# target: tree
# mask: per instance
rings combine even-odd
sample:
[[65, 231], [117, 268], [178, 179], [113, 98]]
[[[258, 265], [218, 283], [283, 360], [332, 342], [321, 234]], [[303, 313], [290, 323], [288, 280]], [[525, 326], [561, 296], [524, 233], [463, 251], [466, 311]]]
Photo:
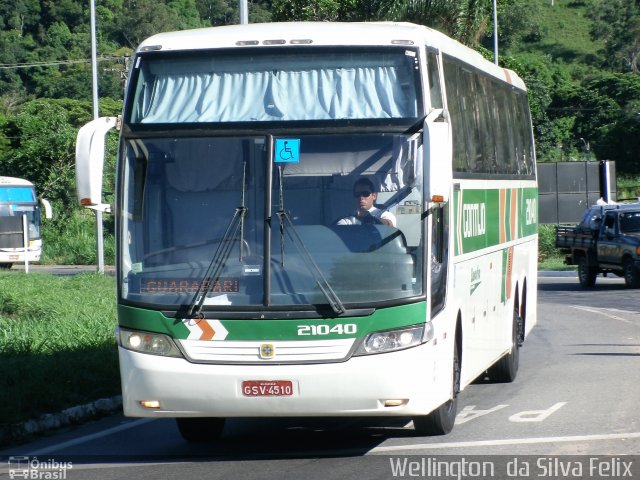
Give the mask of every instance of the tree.
[[236, 0], [197, 0], [196, 3], [200, 17], [211, 26], [225, 25], [236, 22], [237, 13]]
[[0, 30], [13, 30], [20, 36], [24, 35], [27, 30], [40, 23], [40, 2], [37, 0], [0, 0]]
[[[76, 205], [75, 194], [75, 144], [78, 127], [91, 119], [91, 101], [37, 99], [27, 102], [17, 108], [14, 114], [4, 116], [0, 115], [0, 175], [16, 176], [28, 179], [36, 184], [40, 194], [56, 201], [68, 211]], [[106, 100], [100, 103], [104, 115], [116, 115], [121, 111], [122, 103]], [[114, 170], [106, 167], [105, 171]]]
[[[540, 7], [539, 2], [532, 2], [528, 0], [501, 0], [497, 2], [498, 31], [499, 49], [500, 53], [505, 52], [509, 52], [513, 46], [519, 44], [521, 41], [540, 37], [540, 27], [536, 20]], [[482, 42], [485, 47], [493, 49], [494, 40], [493, 37], [493, 18], [490, 19], [490, 27], [487, 32], [488, 34]]]
[[605, 42], [605, 62], [609, 66], [620, 71], [630, 71], [636, 73], [640, 70], [640, 2], [636, 0], [592, 0], [589, 16], [593, 21], [591, 33], [594, 38], [601, 39]]
[[12, 148], [2, 159], [0, 171], [5, 175], [24, 177], [34, 182], [42, 195], [67, 201], [74, 190], [74, 147], [76, 132], [69, 123], [65, 110], [49, 101], [36, 100], [24, 104], [16, 116], [11, 119], [7, 129], [12, 140]]
[[267, 23], [272, 21], [272, 17], [271, 12], [272, 9], [271, 0], [257, 0], [253, 1], [249, 1], [249, 19], [250, 23]]
[[121, 38], [119, 39], [122, 43], [135, 49], [144, 39], [154, 34], [166, 31], [170, 31], [179, 30], [183, 21], [175, 10], [169, 7], [161, 0], [131, 0], [126, 2], [117, 24], [117, 30]]
[[20, 37], [17, 31], [0, 31], [0, 63], [6, 66], [0, 72], [0, 94], [5, 95], [11, 92], [23, 95], [25, 91], [19, 68], [10, 68], [11, 65], [15, 65], [23, 61], [27, 53], [27, 49], [35, 44], [31, 38]]
[[467, 45], [476, 46], [483, 36], [490, 21], [491, 3], [484, 0], [318, 0], [273, 0], [273, 19], [277, 21], [347, 21], [384, 20], [413, 22], [435, 28]]
[[490, 22], [492, 10], [491, 2], [484, 0], [460, 0], [456, 1], [446, 0], [380, 0], [379, 12], [385, 12], [386, 20], [407, 21], [428, 26], [441, 31], [469, 46], [474, 46], [478, 45]]
[[355, 6], [355, 0], [274, 0], [272, 15], [274, 21], [338, 21], [349, 15], [353, 10]]
[[640, 173], [640, 161], [637, 154], [640, 149], [640, 76], [635, 73], [613, 73], [603, 72], [585, 79], [584, 87], [595, 93], [591, 94], [601, 99], [597, 115], [585, 115], [583, 132], [593, 134], [595, 141], [593, 147], [599, 158], [615, 160], [618, 171], [636, 174]]
[[198, 9], [196, 5], [196, 0], [167, 0], [167, 7], [175, 12], [178, 17], [178, 29], [181, 30], [200, 28], [204, 25], [200, 17]]

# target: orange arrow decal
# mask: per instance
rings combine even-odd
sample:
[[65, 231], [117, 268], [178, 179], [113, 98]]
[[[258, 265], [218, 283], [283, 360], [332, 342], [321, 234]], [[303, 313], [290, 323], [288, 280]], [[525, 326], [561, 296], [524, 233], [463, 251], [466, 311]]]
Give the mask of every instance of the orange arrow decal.
[[202, 331], [203, 332], [199, 339], [200, 340], [211, 340], [215, 335], [215, 331], [206, 320], [202, 320], [197, 323], [197, 324]]

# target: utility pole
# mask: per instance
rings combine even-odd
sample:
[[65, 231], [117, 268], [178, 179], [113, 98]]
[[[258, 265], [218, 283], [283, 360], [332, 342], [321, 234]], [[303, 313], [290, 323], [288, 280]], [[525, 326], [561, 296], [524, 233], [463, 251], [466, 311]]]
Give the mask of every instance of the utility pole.
[[248, 7], [247, 0], [239, 0], [240, 22], [240, 24], [248, 24]]
[[497, 9], [497, 0], [493, 0], [493, 13], [494, 35], [494, 63], [498, 66], [498, 32]]
[[[91, 43], [92, 86], [93, 108], [93, 119], [99, 118], [98, 87], [97, 62], [96, 22], [95, 0], [90, 0], [90, 13]], [[97, 273], [104, 273], [104, 254], [103, 231], [103, 224], [102, 211], [95, 209], [96, 219], [96, 243]]]

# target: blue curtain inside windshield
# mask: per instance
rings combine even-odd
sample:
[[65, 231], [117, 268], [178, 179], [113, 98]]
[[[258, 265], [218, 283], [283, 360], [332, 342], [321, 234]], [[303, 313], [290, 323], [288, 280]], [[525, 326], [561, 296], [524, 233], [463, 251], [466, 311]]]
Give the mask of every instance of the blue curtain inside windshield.
[[343, 54], [328, 53], [288, 55], [284, 51], [275, 55], [240, 55], [215, 58], [211, 56], [166, 59], [151, 57], [142, 61], [141, 71], [138, 77], [131, 121], [135, 123], [230, 122], [410, 118], [418, 117], [415, 71], [416, 53], [395, 49], [390, 53], [366, 52]]

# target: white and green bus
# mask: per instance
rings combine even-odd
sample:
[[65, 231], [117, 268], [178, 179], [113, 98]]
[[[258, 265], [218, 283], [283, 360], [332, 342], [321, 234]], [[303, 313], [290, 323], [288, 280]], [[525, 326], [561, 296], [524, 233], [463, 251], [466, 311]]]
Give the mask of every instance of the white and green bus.
[[51, 205], [47, 200], [38, 198], [35, 187], [32, 182], [25, 179], [5, 176], [0, 176], [0, 269], [10, 269], [14, 263], [29, 262], [36, 262], [40, 260], [42, 252], [41, 223], [41, 206], [44, 210], [45, 218], [52, 218], [52, 212]]
[[[134, 56], [122, 119], [100, 118], [79, 131], [77, 149], [78, 193], [81, 204], [100, 209], [104, 134], [115, 125], [120, 135], [115, 212], [117, 227], [118, 343], [125, 415], [135, 417], [175, 417], [184, 439], [201, 442], [220, 434], [228, 417], [393, 416], [411, 418], [418, 434], [447, 433], [454, 425], [458, 392], [482, 374], [507, 383], [516, 377], [520, 346], [536, 322], [537, 194], [534, 146], [525, 84], [518, 76], [483, 59], [481, 55], [438, 32], [412, 24], [378, 23], [292, 23], [242, 25], [158, 34], [142, 42]], [[377, 206], [395, 216], [394, 226], [376, 221], [342, 225], [340, 219], [354, 214], [354, 182], [365, 177], [377, 192]]]

